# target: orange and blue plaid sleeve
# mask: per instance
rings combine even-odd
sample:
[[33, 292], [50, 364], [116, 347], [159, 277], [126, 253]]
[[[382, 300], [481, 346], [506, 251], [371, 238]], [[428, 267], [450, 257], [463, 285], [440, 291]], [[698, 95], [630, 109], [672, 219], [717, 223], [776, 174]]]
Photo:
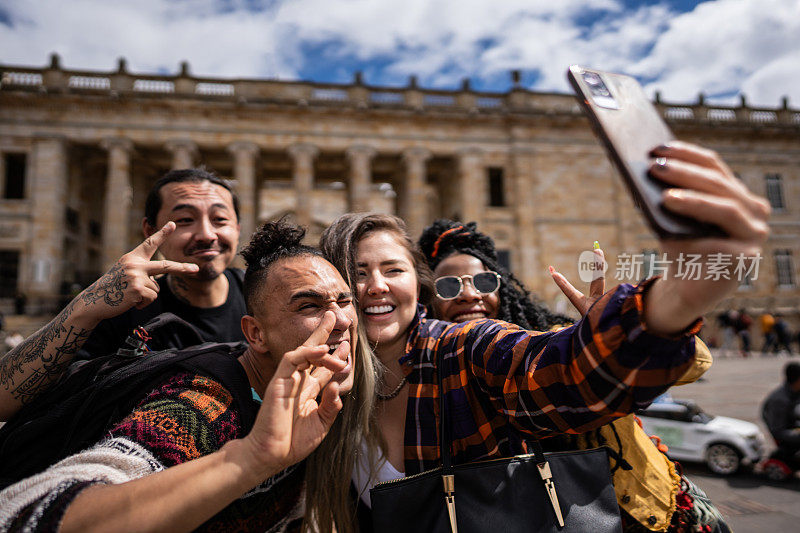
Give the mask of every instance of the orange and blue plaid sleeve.
[[[435, 374], [424, 370], [426, 366], [434, 366], [441, 353], [446, 403], [454, 439], [452, 449], [457, 462], [491, 456], [518, 453], [513, 444], [531, 437], [540, 438], [562, 433], [584, 433], [647, 405], [676, 381], [688, 369], [694, 355], [694, 336], [700, 325], [699, 321], [681, 335], [671, 338], [656, 336], [647, 331], [642, 321], [642, 295], [653, 281], [649, 280], [637, 286], [621, 285], [603, 296], [576, 325], [553, 332], [531, 332], [501, 321], [482, 320], [453, 324], [432, 320], [422, 320], [412, 335], [408, 353], [402, 362], [420, 367], [409, 374], [410, 382], [421, 382], [411, 389], [415, 412], [424, 413], [416, 419], [416, 458], [438, 456], [438, 434], [425, 426], [436, 426], [438, 420], [424, 420], [427, 412], [439, 413], [434, 397], [438, 397], [438, 381]], [[411, 437], [407, 428], [407, 447]]]

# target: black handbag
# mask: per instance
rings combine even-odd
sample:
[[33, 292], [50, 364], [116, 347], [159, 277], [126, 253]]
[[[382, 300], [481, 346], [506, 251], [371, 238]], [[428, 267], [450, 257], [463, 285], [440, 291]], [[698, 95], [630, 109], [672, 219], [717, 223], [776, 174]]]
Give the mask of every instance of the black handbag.
[[374, 531], [378, 533], [424, 532], [439, 533], [481, 533], [497, 531], [504, 533], [530, 532], [591, 533], [618, 532], [623, 530], [605, 448], [581, 451], [544, 453], [538, 441], [532, 441], [533, 454], [473, 462], [452, 466], [450, 427], [447, 420], [443, 391], [440, 395], [442, 467], [377, 485], [370, 490]]

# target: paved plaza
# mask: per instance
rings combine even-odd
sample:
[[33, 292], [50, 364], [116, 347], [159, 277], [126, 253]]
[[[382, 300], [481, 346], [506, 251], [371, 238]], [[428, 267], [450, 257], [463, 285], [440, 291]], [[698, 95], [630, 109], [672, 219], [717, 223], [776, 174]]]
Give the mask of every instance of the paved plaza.
[[[788, 482], [774, 482], [748, 471], [724, 478], [713, 475], [701, 465], [687, 465], [684, 470], [698, 485], [706, 491], [723, 513], [732, 529], [737, 532], [767, 532], [800, 531], [800, 480], [796, 479]], [[767, 436], [767, 431], [760, 419], [761, 402], [782, 380], [782, 369], [790, 359], [786, 357], [757, 357], [737, 358], [716, 357], [713, 365], [700, 382], [673, 388], [671, 392], [675, 398], [693, 399], [710, 414], [728, 416], [758, 423]]]

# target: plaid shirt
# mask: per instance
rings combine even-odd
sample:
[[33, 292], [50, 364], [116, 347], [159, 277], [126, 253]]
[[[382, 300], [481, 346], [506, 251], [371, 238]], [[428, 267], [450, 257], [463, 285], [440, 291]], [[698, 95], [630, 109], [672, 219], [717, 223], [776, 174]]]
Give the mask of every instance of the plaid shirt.
[[642, 294], [653, 280], [648, 280], [636, 287], [624, 284], [603, 296], [576, 325], [553, 332], [533, 332], [505, 322], [486, 319], [455, 324], [426, 318], [422, 307], [411, 327], [405, 355], [399, 360], [410, 382], [404, 445], [406, 476], [440, 466], [439, 433], [439, 381], [437, 373], [437, 356], [442, 353], [446, 402], [451, 429], [454, 464], [494, 457], [506, 457], [527, 452], [526, 440], [564, 433], [583, 433], [646, 406], [686, 372], [694, 355], [694, 334], [701, 328], [699, 320], [682, 335], [671, 338], [657, 337], [646, 331], [642, 321]]

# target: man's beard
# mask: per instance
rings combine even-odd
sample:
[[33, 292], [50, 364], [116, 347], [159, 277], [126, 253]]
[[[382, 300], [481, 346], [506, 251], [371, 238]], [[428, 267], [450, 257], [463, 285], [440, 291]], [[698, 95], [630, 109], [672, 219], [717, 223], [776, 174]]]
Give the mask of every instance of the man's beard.
[[[193, 277], [196, 279], [204, 281], [213, 281], [224, 271], [224, 267], [221, 269], [217, 269], [214, 260], [198, 263], [199, 270]], [[231, 248], [228, 246], [218, 242], [216, 246], [193, 245], [184, 250], [184, 254], [189, 257], [197, 251], [214, 250], [218, 251], [222, 256]]]
[[199, 265], [199, 270], [195, 275], [196, 279], [204, 281], [211, 281], [216, 279], [222, 272], [221, 270], [217, 269], [213, 262], [208, 262], [208, 263]]

